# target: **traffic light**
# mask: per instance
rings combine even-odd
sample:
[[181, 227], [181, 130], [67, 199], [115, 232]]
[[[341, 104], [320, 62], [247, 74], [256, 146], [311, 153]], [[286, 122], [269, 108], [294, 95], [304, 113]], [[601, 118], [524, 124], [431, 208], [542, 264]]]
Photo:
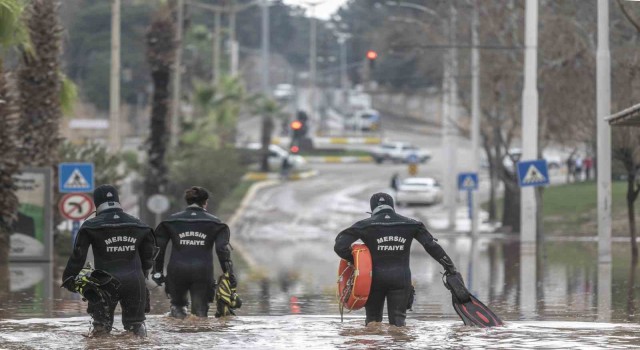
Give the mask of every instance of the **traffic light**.
[[378, 56], [377, 52], [373, 50], [368, 50], [366, 54], [366, 58], [368, 62], [369, 66], [369, 69], [372, 70], [375, 68], [375, 62]]
[[292, 139], [297, 139], [301, 138], [306, 137], [308, 130], [307, 122], [307, 118], [306, 114], [302, 115], [299, 114], [297, 119], [291, 122], [290, 125]]
[[308, 118], [307, 114], [303, 111], [298, 111], [296, 115], [296, 119], [292, 121], [289, 125], [291, 138], [290, 149], [289, 147], [291, 153], [297, 153], [303, 150], [307, 150], [312, 149], [312, 141], [307, 135], [309, 131], [309, 127]]

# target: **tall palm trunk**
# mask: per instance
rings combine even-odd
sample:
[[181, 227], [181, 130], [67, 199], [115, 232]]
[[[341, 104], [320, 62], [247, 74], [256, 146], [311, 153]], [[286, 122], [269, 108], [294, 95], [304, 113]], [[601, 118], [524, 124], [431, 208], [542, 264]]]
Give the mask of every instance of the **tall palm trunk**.
[[[175, 56], [176, 45], [175, 40], [175, 26], [168, 10], [164, 9], [155, 16], [147, 32], [147, 58], [151, 72], [153, 89], [150, 134], [148, 141], [148, 165], [144, 183], [144, 193], [146, 198], [156, 193], [163, 192], [166, 188], [167, 182], [167, 167], [165, 161], [168, 139], [168, 127], [170, 107], [170, 94], [169, 87], [171, 71]], [[146, 212], [145, 219], [151, 219], [150, 214]]]
[[18, 200], [14, 190], [16, 190], [13, 177], [18, 171], [19, 167], [18, 159], [17, 124], [18, 120], [17, 115], [13, 109], [12, 106], [6, 79], [3, 69], [3, 64], [1, 56], [0, 58], [0, 155], [0, 205], [0, 300], [6, 300], [6, 295], [9, 291], [9, 272], [8, 261], [10, 249], [10, 244], [11, 226], [16, 216], [18, 205]]
[[20, 107], [22, 116], [20, 122], [20, 134], [23, 139], [22, 156], [25, 165], [38, 166], [54, 166], [57, 162], [57, 155], [60, 142], [59, 125], [62, 115], [60, 101], [61, 79], [60, 70], [61, 36], [62, 28], [59, 22], [58, 13], [59, 2], [55, 0], [32, 0], [26, 9], [26, 15], [27, 25], [33, 48], [33, 54], [24, 52], [18, 74], [18, 87], [20, 95]]

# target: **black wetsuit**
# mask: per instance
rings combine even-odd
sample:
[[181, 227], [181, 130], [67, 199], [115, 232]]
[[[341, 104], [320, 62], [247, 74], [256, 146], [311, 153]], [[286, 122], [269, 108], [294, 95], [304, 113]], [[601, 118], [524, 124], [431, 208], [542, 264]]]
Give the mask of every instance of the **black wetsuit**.
[[108, 332], [112, 327], [115, 307], [119, 301], [122, 309], [122, 322], [126, 330], [130, 330], [145, 320], [145, 308], [147, 301], [145, 279], [153, 265], [153, 260], [155, 249], [155, 240], [152, 229], [141, 221], [118, 208], [112, 208], [101, 211], [96, 217], [84, 222], [77, 235], [72, 256], [70, 257], [63, 275], [63, 281], [69, 277], [77, 275], [84, 266], [89, 246], [92, 246], [95, 263], [95, 269], [103, 270], [115, 276], [121, 282], [116, 298], [112, 299], [110, 305], [89, 303], [87, 311], [93, 318], [94, 327], [101, 326]]
[[167, 267], [166, 282], [166, 291], [170, 298], [172, 306], [183, 307], [188, 305], [187, 294], [190, 293], [191, 303], [191, 313], [201, 317], [207, 317], [209, 307], [208, 303], [212, 301], [214, 292], [213, 250], [214, 244], [218, 258], [224, 272], [232, 273], [229, 245], [230, 232], [228, 226], [199, 206], [191, 205], [184, 211], [173, 214], [166, 220], [160, 223], [156, 230], [156, 234], [160, 251], [156, 259], [154, 272], [163, 272], [164, 258], [167, 245], [170, 240], [172, 245], [171, 256]]
[[385, 209], [374, 211], [372, 217], [358, 222], [337, 235], [334, 250], [341, 258], [354, 262], [350, 246], [358, 239], [362, 240], [371, 252], [373, 267], [372, 283], [370, 292], [366, 305], [366, 324], [373, 321], [382, 322], [384, 302], [386, 297], [388, 314], [390, 323], [397, 326], [404, 326], [408, 301], [411, 289], [410, 248], [413, 238], [417, 240], [433, 258], [448, 268], [453, 268], [451, 261], [443, 249], [436, 242], [432, 236], [421, 222], [398, 215], [390, 206]]

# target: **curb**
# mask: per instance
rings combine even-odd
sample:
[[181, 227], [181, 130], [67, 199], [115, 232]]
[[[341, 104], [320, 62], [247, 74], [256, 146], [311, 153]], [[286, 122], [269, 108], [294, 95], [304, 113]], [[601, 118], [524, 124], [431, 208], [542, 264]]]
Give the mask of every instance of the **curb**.
[[304, 158], [309, 162], [307, 163], [371, 163], [375, 160], [370, 156], [308, 156]]
[[[355, 136], [351, 137], [312, 137], [313, 146], [330, 145], [377, 145], [382, 143], [382, 138], [378, 137], [362, 137]], [[272, 144], [281, 145], [285, 145], [290, 143], [290, 137], [274, 137], [271, 142]]]
[[[243, 180], [258, 181], [265, 181], [270, 180], [277, 181], [281, 179], [281, 175], [277, 173], [253, 172], [248, 172], [243, 178]], [[289, 180], [299, 180], [309, 178], [318, 175], [318, 170], [309, 170], [289, 175]]]

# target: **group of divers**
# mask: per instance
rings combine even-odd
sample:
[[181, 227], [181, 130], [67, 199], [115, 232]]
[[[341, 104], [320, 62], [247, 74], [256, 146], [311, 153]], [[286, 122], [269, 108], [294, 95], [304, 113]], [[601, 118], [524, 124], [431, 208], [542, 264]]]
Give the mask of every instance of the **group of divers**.
[[[101, 185], [92, 192], [97, 215], [83, 223], [75, 239], [72, 253], [64, 270], [62, 286], [72, 292], [81, 294], [88, 304], [87, 312], [92, 318], [91, 337], [109, 334], [113, 327], [115, 307], [120, 303], [124, 329], [137, 336], [146, 337], [145, 314], [150, 312], [150, 296], [144, 280], [150, 277], [159, 286], [164, 285], [170, 304], [169, 317], [182, 319], [188, 316], [188, 304], [192, 316], [208, 318], [209, 304], [214, 303], [216, 308], [215, 317], [234, 315], [234, 310], [241, 307], [242, 302], [236, 291], [238, 282], [234, 272], [230, 251], [230, 231], [228, 226], [215, 216], [207, 212], [209, 194], [205, 188], [195, 186], [185, 190], [186, 209], [170, 216], [153, 229], [135, 217], [124, 212], [120, 204], [118, 192], [113, 185]], [[369, 249], [372, 263], [371, 286], [365, 306], [366, 314], [365, 324], [382, 321], [384, 304], [386, 298], [389, 323], [396, 326], [405, 326], [406, 310], [411, 308], [414, 290], [409, 263], [411, 242], [415, 239], [445, 269], [444, 278], [445, 286], [451, 291], [454, 308], [465, 324], [485, 327], [502, 324], [499, 318], [469, 293], [452, 260], [421, 222], [400, 215], [395, 212], [392, 196], [385, 193], [375, 193], [370, 200], [371, 217], [357, 222], [337, 235], [334, 248], [338, 256], [353, 265], [352, 244], [360, 239]], [[222, 269], [222, 275], [216, 280], [214, 276], [213, 259], [214, 248]], [[85, 264], [90, 245], [94, 256], [94, 267]], [[165, 250], [171, 244], [171, 253], [165, 272]]]

